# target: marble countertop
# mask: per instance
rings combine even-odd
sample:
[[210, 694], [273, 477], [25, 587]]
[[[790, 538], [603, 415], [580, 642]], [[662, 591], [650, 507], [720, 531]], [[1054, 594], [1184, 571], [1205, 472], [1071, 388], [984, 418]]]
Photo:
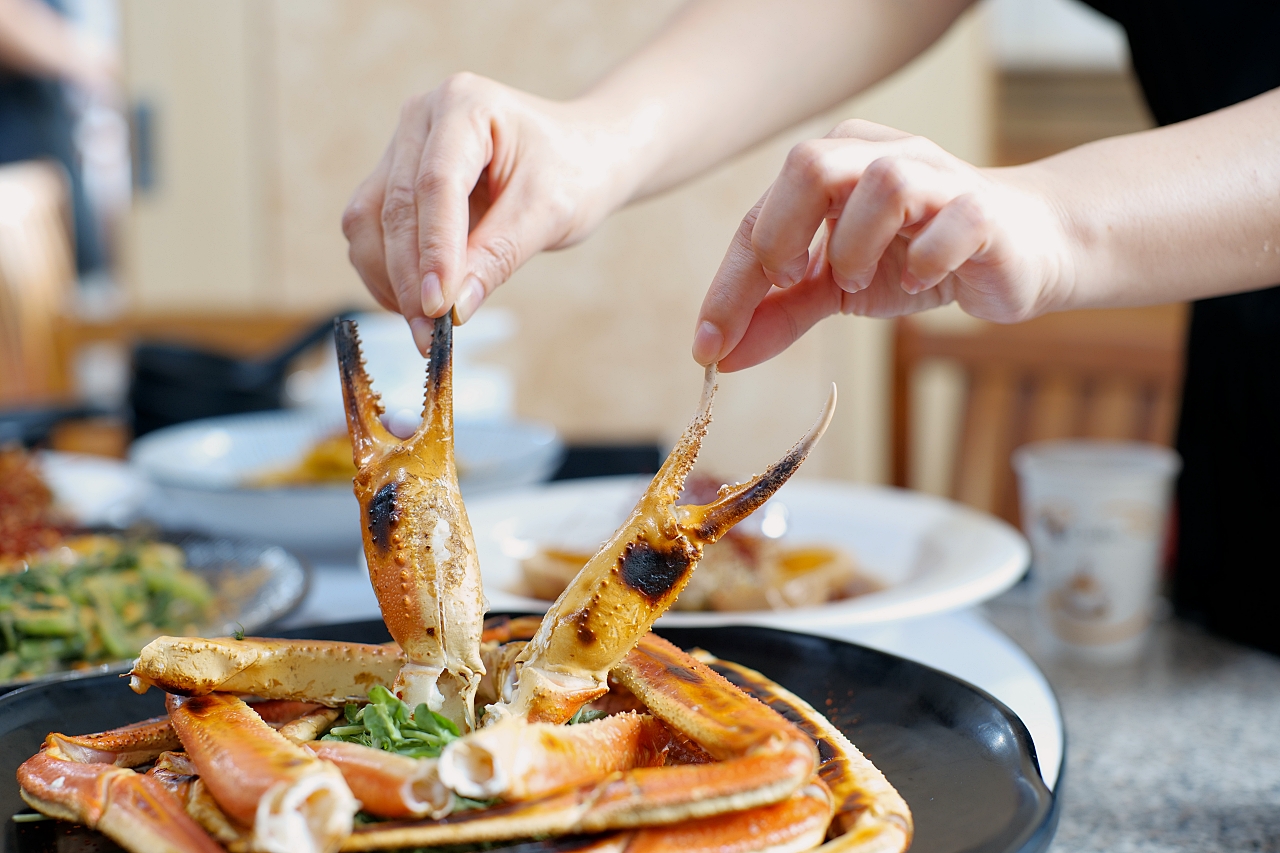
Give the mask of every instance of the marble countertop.
[[985, 606], [988, 619], [1022, 645], [1041, 667], [1057, 693], [1066, 727], [1066, 766], [1060, 794], [1063, 798], [1060, 825], [1050, 853], [1172, 853], [1176, 851], [1280, 851], [1280, 658], [1219, 639], [1174, 618], [1158, 624], [1141, 659], [1132, 664], [1104, 665], [1055, 658], [1036, 644], [1025, 599], [1015, 591]]

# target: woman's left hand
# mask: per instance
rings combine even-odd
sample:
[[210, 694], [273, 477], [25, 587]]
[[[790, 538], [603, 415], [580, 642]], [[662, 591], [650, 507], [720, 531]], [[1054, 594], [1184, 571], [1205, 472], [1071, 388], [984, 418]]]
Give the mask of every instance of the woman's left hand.
[[723, 370], [737, 370], [757, 364], [782, 351], [822, 318], [839, 312], [891, 318], [957, 301], [966, 312], [985, 319], [1014, 323], [1062, 305], [1071, 287], [1072, 257], [1067, 231], [1052, 199], [1030, 173], [1017, 169], [979, 169], [951, 155], [928, 140], [864, 121], [847, 121], [823, 139], [801, 143], [792, 150], [778, 179], [742, 222], [704, 300], [693, 345], [694, 358], [703, 364], [719, 360]]

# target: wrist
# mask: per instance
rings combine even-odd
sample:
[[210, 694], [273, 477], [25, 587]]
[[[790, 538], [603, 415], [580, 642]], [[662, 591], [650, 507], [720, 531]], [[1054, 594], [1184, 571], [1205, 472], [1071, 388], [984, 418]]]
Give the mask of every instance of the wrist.
[[566, 104], [590, 131], [599, 152], [606, 152], [601, 158], [607, 165], [605, 178], [616, 201], [616, 207], [621, 207], [659, 191], [667, 186], [662, 176], [669, 157], [670, 146], [665, 126], [670, 111], [661, 98], [645, 92], [632, 96], [630, 92], [594, 89]]
[[1070, 181], [1064, 182], [1044, 160], [997, 170], [1022, 197], [1023, 212], [1019, 214], [1024, 239], [1036, 255], [1030, 270], [1035, 290], [1032, 317], [1057, 311], [1090, 307], [1098, 281], [1096, 266], [1096, 238], [1089, 224], [1092, 220], [1079, 206], [1079, 197], [1071, 191]]

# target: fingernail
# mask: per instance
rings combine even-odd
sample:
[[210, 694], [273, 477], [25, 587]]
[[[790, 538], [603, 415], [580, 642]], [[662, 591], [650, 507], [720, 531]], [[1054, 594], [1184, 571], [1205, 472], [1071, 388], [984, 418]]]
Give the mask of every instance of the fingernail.
[[767, 279], [776, 287], [784, 289], [792, 287], [798, 280], [788, 273], [771, 271], [766, 269], [764, 272]]
[[698, 326], [693, 344], [693, 356], [698, 363], [706, 365], [718, 359], [724, 340], [723, 333], [711, 321], [704, 321]]
[[421, 354], [425, 356], [429, 353], [432, 340], [434, 323], [430, 320], [422, 317], [415, 317], [408, 321], [415, 344]]
[[832, 270], [832, 277], [834, 281], [841, 290], [850, 293], [855, 293], [859, 292], [867, 287], [869, 283], [869, 276], [865, 281], [863, 276], [844, 277]]
[[485, 293], [483, 286], [477, 277], [473, 275], [468, 275], [463, 284], [463, 288], [455, 305], [455, 314], [456, 322], [460, 325], [468, 321], [478, 308], [483, 300]]
[[444, 298], [439, 276], [434, 272], [430, 272], [423, 278], [421, 290], [421, 298], [423, 310], [427, 317], [439, 312], [443, 304]]

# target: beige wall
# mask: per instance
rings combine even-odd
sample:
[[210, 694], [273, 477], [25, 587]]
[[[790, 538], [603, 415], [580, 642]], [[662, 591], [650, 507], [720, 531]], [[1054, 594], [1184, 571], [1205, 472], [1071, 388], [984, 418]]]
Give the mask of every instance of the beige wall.
[[[402, 100], [458, 70], [471, 70], [552, 98], [578, 92], [647, 38], [678, 4], [675, 0], [643, 3], [422, 0], [186, 0], [125, 0], [128, 64], [133, 90], [154, 102], [161, 120], [161, 187], [139, 203], [130, 240], [130, 281], [136, 301], [144, 307], [189, 308], [248, 306], [280, 310], [319, 310], [367, 298], [347, 261], [337, 221], [350, 191], [372, 166], [388, 140]], [[915, 64], [863, 97], [776, 138], [682, 189], [622, 211], [579, 247], [535, 258], [492, 300], [520, 316], [519, 338], [496, 359], [510, 365], [517, 378], [518, 407], [524, 415], [551, 420], [573, 438], [674, 437], [695, 405], [700, 373], [687, 354], [698, 302], [739, 219], [772, 179], [792, 143], [824, 133], [842, 118], [859, 116], [930, 136], [957, 155], [980, 163], [989, 160], [990, 77], [980, 26], [970, 15]], [[841, 406], [833, 429], [807, 473], [879, 481], [886, 470], [888, 328], [875, 320], [832, 319], [772, 363], [724, 379], [705, 461], [728, 474], [753, 470], [788, 446], [815, 415], [829, 381], [841, 384]]]

